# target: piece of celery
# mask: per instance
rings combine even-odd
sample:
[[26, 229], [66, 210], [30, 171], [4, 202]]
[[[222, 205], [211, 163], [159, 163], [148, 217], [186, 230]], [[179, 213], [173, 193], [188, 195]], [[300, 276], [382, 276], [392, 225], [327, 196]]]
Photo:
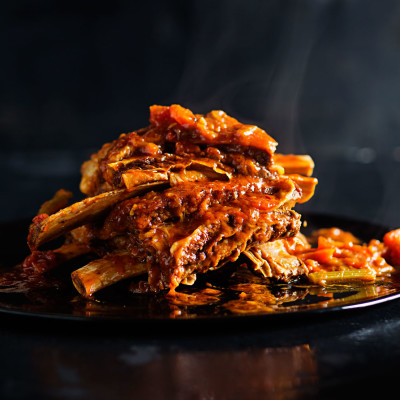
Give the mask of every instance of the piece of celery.
[[365, 282], [371, 282], [375, 281], [376, 275], [375, 271], [364, 269], [348, 269], [350, 270], [334, 271], [322, 271], [310, 273], [308, 276], [309, 279], [312, 283], [324, 286], [325, 285], [335, 283], [341, 283], [358, 281]]

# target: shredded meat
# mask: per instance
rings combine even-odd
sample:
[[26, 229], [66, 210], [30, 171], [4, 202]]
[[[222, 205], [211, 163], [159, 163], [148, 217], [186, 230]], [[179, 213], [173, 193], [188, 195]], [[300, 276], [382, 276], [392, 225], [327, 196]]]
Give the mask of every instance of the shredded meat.
[[139, 163], [157, 166], [157, 161], [165, 164], [169, 161], [177, 160], [177, 156], [210, 158], [222, 163], [241, 174], [268, 177], [273, 177], [273, 161], [272, 156], [276, 147], [276, 142], [263, 130], [255, 126], [242, 124], [222, 111], [213, 111], [204, 116], [192, 112], [178, 105], [173, 105], [169, 107], [155, 106], [150, 107], [150, 127], [124, 134], [110, 144], [105, 144], [100, 151], [92, 156], [90, 160], [83, 164], [82, 171], [81, 192], [91, 196], [115, 187], [115, 182], [110, 180], [109, 170], [110, 164], [132, 158]]
[[[129, 269], [131, 276], [147, 266], [148, 290], [155, 292], [166, 289], [173, 290], [180, 284], [194, 282], [196, 275], [221, 266], [256, 246], [296, 236], [300, 228], [300, 215], [291, 209], [298, 202], [307, 201], [313, 194], [317, 180], [309, 176], [314, 166], [310, 157], [290, 155], [290, 159], [274, 154], [277, 144], [266, 132], [256, 126], [242, 124], [222, 111], [212, 111], [205, 115], [195, 114], [179, 105], [150, 107], [150, 125], [145, 128], [121, 135], [118, 139], [105, 145], [82, 165], [81, 191], [89, 198], [34, 222], [29, 236], [29, 245], [33, 251], [43, 243], [69, 231], [69, 241], [83, 243], [91, 247], [104, 261], [91, 263], [83, 272], [75, 271], [72, 278], [80, 293], [92, 293], [94, 289], [84, 286], [97, 277], [88, 276], [96, 266], [104, 270], [104, 266], [113, 259], [112, 254], [130, 254], [122, 260], [130, 260], [136, 267]], [[296, 265], [291, 273], [277, 267], [275, 277], [286, 279], [305, 270]], [[108, 274], [114, 281], [119, 278], [118, 274]], [[284, 164], [290, 169], [290, 175], [285, 174]], [[97, 282], [95, 286], [100, 288], [107, 284]]]

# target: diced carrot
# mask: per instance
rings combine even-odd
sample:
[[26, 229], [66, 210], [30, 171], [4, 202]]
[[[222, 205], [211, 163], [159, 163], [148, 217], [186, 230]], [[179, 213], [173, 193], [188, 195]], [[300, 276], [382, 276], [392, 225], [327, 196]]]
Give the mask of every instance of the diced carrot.
[[324, 249], [319, 249], [314, 251], [308, 252], [303, 253], [300, 257], [301, 259], [306, 260], [307, 260], [311, 259], [316, 261], [321, 264], [331, 264], [333, 261], [333, 257], [335, 250], [334, 248], [326, 248]]
[[325, 237], [323, 236], [319, 236], [318, 239], [318, 249], [333, 248], [334, 246], [337, 247], [342, 247], [344, 244], [341, 242], [337, 242], [330, 238]]

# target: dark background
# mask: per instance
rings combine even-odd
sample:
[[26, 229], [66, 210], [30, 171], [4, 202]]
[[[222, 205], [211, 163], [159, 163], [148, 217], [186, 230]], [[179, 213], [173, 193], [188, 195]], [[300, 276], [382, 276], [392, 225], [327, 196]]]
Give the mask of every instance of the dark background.
[[[62, 186], [78, 194], [80, 164], [105, 142], [115, 139], [119, 134], [147, 125], [149, 105], [179, 103], [199, 113], [220, 108], [242, 121], [258, 124], [279, 141], [279, 152], [310, 153], [316, 162], [315, 174], [320, 180], [315, 197], [300, 209], [344, 216], [400, 227], [399, 195], [400, 191], [400, 4], [399, 0], [277, 0], [85, 1], [1, 0], [0, 5], [0, 210], [2, 263], [6, 253], [15, 257], [20, 245], [14, 232], [26, 223], [4, 223], [34, 216], [40, 205]], [[182, 321], [140, 323], [77, 321], [35, 317], [9, 315], [8, 303], [0, 303], [0, 397], [6, 399], [132, 399], [242, 398], [328, 399], [389, 398], [398, 388], [400, 349], [400, 302], [394, 301], [363, 308], [272, 319], [246, 320], [222, 319], [219, 324], [189, 325]]]
[[41, 204], [61, 187], [74, 191], [79, 199], [79, 167], [84, 161], [105, 142], [115, 139], [118, 134], [146, 126], [149, 105], [178, 103], [200, 113], [221, 108], [241, 121], [258, 124], [279, 141], [278, 152], [310, 153], [316, 162], [315, 174], [320, 180], [314, 200], [299, 209], [347, 216], [400, 227], [398, 204], [400, 173], [400, 3], [396, 0], [377, 1], [354, 0], [273, 1], [239, 0], [122, 1], [91, 1], [2, 1], [0, 7], [0, 161], [1, 171], [0, 222], [33, 216]]

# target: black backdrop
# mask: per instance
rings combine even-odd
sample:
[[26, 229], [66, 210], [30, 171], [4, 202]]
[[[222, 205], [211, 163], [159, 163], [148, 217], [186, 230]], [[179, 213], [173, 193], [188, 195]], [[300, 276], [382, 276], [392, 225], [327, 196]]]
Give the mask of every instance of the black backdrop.
[[0, 2], [0, 131], [1, 137], [0, 160], [1, 172], [0, 222], [33, 216], [41, 203], [62, 186], [78, 194], [80, 164], [104, 142], [114, 140], [119, 134], [147, 125], [148, 105], [178, 103], [200, 113], [221, 108], [241, 121], [258, 124], [279, 141], [279, 152], [310, 153], [316, 162], [315, 174], [320, 180], [314, 200], [300, 209], [349, 216], [400, 227], [400, 215], [397, 198], [400, 194], [400, 3], [396, 0], [377, 1], [355, 0], [271, 1], [261, 0], [103, 1], [25, 1]]

